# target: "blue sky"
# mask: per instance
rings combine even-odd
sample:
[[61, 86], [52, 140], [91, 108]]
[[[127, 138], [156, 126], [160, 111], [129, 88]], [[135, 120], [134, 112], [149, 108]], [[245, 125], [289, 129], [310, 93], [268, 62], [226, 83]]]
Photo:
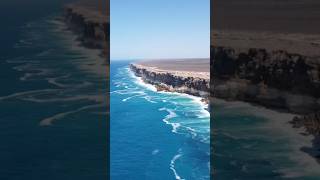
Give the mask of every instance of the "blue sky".
[[111, 36], [111, 60], [138, 59], [151, 59], [174, 58], [184, 58], [209, 57], [210, 43], [210, 4], [209, 0], [111, 0]]

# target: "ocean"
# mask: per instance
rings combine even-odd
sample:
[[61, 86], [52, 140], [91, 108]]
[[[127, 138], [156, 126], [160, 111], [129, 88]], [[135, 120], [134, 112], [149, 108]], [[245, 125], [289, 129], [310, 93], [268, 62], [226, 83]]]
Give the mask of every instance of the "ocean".
[[243, 180], [252, 179], [283, 179], [306, 180], [314, 180], [319, 179], [320, 175], [319, 171], [320, 167], [319, 163], [315, 159], [305, 152], [312, 147], [312, 136], [307, 136], [303, 135], [304, 129], [294, 129], [289, 122], [296, 115], [283, 112], [279, 112], [242, 102], [228, 102], [214, 98], [212, 105], [213, 112], [213, 129], [210, 130], [214, 132], [212, 138], [214, 139], [213, 144], [214, 151], [212, 164], [215, 170], [214, 179], [239, 179]]
[[154, 180], [161, 179], [171, 180], [190, 179], [203, 180], [210, 179], [210, 115], [207, 109], [207, 105], [203, 104], [200, 98], [184, 94], [164, 92], [157, 92], [155, 88], [151, 85], [145, 84], [140, 78], [135, 76], [129, 68], [130, 61], [111, 61], [110, 82], [110, 148], [111, 155], [110, 159], [111, 175], [111, 179], [116, 180], [129, 179], [133, 180], [150, 179]]
[[79, 180], [96, 179], [106, 179], [108, 163], [108, 145], [107, 132], [108, 116], [107, 111], [108, 79], [106, 75], [106, 66], [103, 58], [99, 57], [99, 51], [86, 49], [80, 46], [75, 37], [66, 27], [62, 21], [55, 19], [61, 15], [61, 7], [53, 3], [32, 2], [16, 7], [8, 2], [7, 9], [2, 5], [1, 17], [7, 17], [1, 30], [2, 37], [0, 60], [0, 79], [1, 83], [0, 94], [0, 140], [2, 144], [0, 148], [0, 179], [30, 179], [35, 180], [50, 179], [54, 180], [61, 179], [75, 179]]
[[[0, 51], [0, 124], [0, 179], [18, 180], [22, 179], [43, 180], [71, 179], [82, 180], [94, 179], [99, 180], [106, 179], [108, 175], [108, 123], [109, 119], [108, 106], [109, 79], [106, 75], [105, 63], [98, 50], [84, 48], [76, 41], [77, 37], [67, 29], [64, 23], [57, 19], [61, 14], [61, 6], [54, 1], [50, 3], [38, 0], [31, 0], [17, 7], [15, 1], [2, 1], [0, 14], [2, 19]], [[110, 167], [112, 180], [172, 179], [199, 180], [209, 180], [210, 152], [210, 116], [205, 105], [197, 97], [176, 93], [156, 92], [153, 86], [145, 84], [129, 70], [128, 66], [131, 61], [112, 61], [110, 75], [110, 125]], [[239, 102], [228, 102], [214, 100], [212, 117], [214, 126], [212, 140], [215, 153], [212, 160], [215, 170], [215, 179], [262, 179], [293, 179], [314, 180], [319, 179], [319, 164], [305, 152], [311, 147], [312, 136], [302, 136], [303, 129], [293, 129], [288, 122], [294, 115], [281, 113]]]

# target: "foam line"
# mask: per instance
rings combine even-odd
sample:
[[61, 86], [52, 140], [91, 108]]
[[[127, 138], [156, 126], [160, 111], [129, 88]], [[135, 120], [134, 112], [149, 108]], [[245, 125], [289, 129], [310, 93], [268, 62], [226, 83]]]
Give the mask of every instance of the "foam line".
[[34, 102], [40, 103], [57, 102], [65, 102], [81, 100], [89, 100], [97, 102], [102, 102], [103, 95], [79, 95], [78, 96], [68, 97], [55, 98], [49, 99], [38, 99], [33, 97], [23, 98], [21, 99], [24, 100]]
[[52, 125], [53, 121], [58, 120], [65, 117], [65, 116], [75, 113], [85, 110], [93, 108], [102, 107], [103, 105], [101, 104], [97, 104], [99, 105], [93, 105], [85, 106], [75, 110], [61, 113], [55, 115], [44, 119], [40, 121], [39, 125], [42, 126], [48, 126]]
[[154, 86], [150, 84], [145, 83], [142, 79], [143, 78], [135, 76], [133, 72], [128, 68], [125, 69], [128, 71], [130, 77], [131, 77], [136, 81], [134, 82], [140, 86], [147, 88], [149, 90], [154, 91], [152, 92], [157, 92], [157, 88]]
[[177, 114], [171, 109], [164, 108], [160, 108], [159, 111], [167, 111], [169, 114], [165, 116], [164, 120], [163, 118], [163, 122], [164, 122], [169, 125], [171, 125], [173, 129], [172, 128], [172, 132], [177, 133], [177, 129], [181, 126], [180, 125], [179, 123], [172, 123], [171, 124], [170, 119], [177, 117]]
[[178, 180], [186, 180], [182, 178], [178, 175], [178, 174], [175, 168], [175, 163], [182, 155], [180, 151], [182, 150], [179, 150], [179, 153], [174, 156], [171, 160], [170, 164], [170, 168], [173, 172], [175, 176], [175, 179]]
[[0, 101], [3, 100], [11, 99], [12, 98], [16, 98], [22, 96], [28, 95], [36, 93], [49, 92], [55, 92], [61, 90], [59, 89], [43, 89], [41, 90], [35, 90], [22, 92], [16, 93], [14, 93], [10, 95], [0, 97]]
[[124, 102], [135, 97], [142, 96], [139, 94], [137, 95], [131, 96], [122, 100]]

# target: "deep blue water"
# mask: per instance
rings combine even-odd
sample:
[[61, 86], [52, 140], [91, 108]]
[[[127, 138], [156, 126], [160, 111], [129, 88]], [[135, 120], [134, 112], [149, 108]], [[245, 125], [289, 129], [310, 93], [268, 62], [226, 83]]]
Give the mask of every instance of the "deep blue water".
[[154, 180], [161, 179], [194, 179], [198, 180], [205, 179], [209, 179], [209, 160], [210, 156], [209, 149], [210, 140], [209, 133], [209, 113], [205, 110], [205, 106], [201, 103], [199, 98], [181, 94], [156, 92], [153, 87], [145, 84], [130, 71], [128, 67], [129, 61], [111, 61], [111, 68], [110, 85], [111, 91], [110, 109], [111, 135], [111, 179], [116, 180], [128, 179], [135, 180], [150, 179]]
[[34, 180], [50, 179], [54, 180], [61, 179], [105, 179], [107, 175], [107, 130], [106, 97], [108, 92], [107, 79], [104, 73], [103, 59], [98, 56], [97, 51], [87, 50], [78, 46], [72, 33], [68, 31], [62, 22], [55, 19], [60, 14], [58, 1], [47, 2], [34, 0], [26, 2], [1, 2], [1, 17], [3, 21], [1, 29], [0, 78], [1, 85], [0, 92], [0, 139], [1, 143], [0, 150], [0, 179], [30, 179]]

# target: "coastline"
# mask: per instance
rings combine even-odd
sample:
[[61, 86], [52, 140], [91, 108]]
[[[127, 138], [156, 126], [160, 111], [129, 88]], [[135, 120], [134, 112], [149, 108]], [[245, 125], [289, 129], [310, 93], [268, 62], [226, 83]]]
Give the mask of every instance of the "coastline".
[[264, 107], [273, 111], [283, 113], [289, 113], [296, 114], [291, 119], [287, 119], [290, 129], [303, 128], [303, 132], [300, 132], [301, 136], [308, 136], [312, 137], [312, 147], [300, 149], [314, 158], [320, 163], [320, 153], [319, 149], [320, 145], [320, 118], [319, 114], [320, 110], [319, 78], [320, 70], [319, 52], [320, 48], [319, 44], [320, 36], [315, 34], [291, 33], [274, 33], [265, 31], [261, 32], [237, 31], [212, 31], [212, 40], [216, 42], [219, 46], [212, 45], [211, 48], [212, 57], [211, 62], [211, 75], [213, 87], [212, 92], [214, 98], [218, 98], [231, 102], [240, 101]]
[[[193, 71], [190, 69], [191, 71], [184, 70], [184, 67], [189, 65], [183, 64], [174, 64], [174, 60], [171, 64], [176, 69], [165, 69], [158, 64], [150, 62], [146, 63], [142, 62], [135, 63], [131, 63], [130, 66], [131, 71], [145, 83], [153, 85], [157, 91], [161, 92], [173, 92], [190, 95], [201, 98], [201, 102], [208, 104], [210, 95], [209, 91], [210, 87], [209, 85], [210, 77], [210, 73], [204, 69], [202, 72], [200, 67], [197, 71]], [[204, 60], [208, 61], [209, 64], [209, 60]]]
[[[222, 105], [227, 112], [232, 111], [230, 112], [236, 111], [240, 109], [240, 113], [260, 117], [264, 119], [269, 120], [264, 124], [263, 129], [269, 129], [273, 131], [281, 137], [285, 137], [288, 138], [289, 143], [292, 147], [291, 151], [287, 154], [289, 159], [306, 168], [300, 171], [295, 173], [290, 171], [290, 169], [286, 169], [280, 170], [284, 177], [293, 177], [302, 176], [304, 173], [309, 174], [313, 174], [313, 170], [308, 170], [308, 168], [314, 167], [318, 167], [319, 160], [310, 153], [306, 152], [316, 148], [313, 143], [314, 142], [313, 137], [304, 135], [303, 136], [304, 130], [302, 127], [296, 128], [292, 128], [290, 121], [299, 114], [292, 113], [265, 107], [262, 105], [239, 101], [230, 101], [217, 98], [210, 98], [210, 105]], [[160, 81], [155, 81], [148, 79], [150, 73], [158, 74], [156, 73], [163, 73], [167, 75], [168, 71], [161, 69], [160, 70], [156, 67], [148, 67], [142, 66], [137, 63], [133, 64], [138, 67], [143, 73], [138, 73], [139, 76], [136, 76], [134, 70], [130, 67], [131, 72], [134, 74], [139, 82], [142, 83], [152, 91], [156, 91], [160, 93], [170, 93], [185, 94], [191, 97], [204, 98], [200, 96], [196, 96], [184, 93], [185, 92], [177, 92], [175, 88], [169, 88], [169, 90], [164, 90], [161, 86], [157, 88], [157, 84]], [[205, 102], [201, 101], [198, 101], [200, 104]], [[241, 110], [243, 107], [243, 111]], [[208, 109], [208, 113], [210, 112]]]
[[261, 105], [272, 109], [281, 110], [294, 113], [301, 115], [305, 115], [320, 110], [320, 96], [319, 91], [320, 73], [319, 69], [320, 65], [319, 59], [320, 45], [319, 47], [320, 35], [291, 34], [263, 32], [233, 31], [212, 31], [212, 40], [218, 44], [211, 46], [212, 60], [212, 76], [214, 87], [213, 91], [214, 97], [230, 100], [238, 100]]
[[[285, 157], [289, 160], [295, 162], [294, 166], [291, 168], [278, 169], [282, 176], [283, 177], [290, 178], [302, 177], [306, 175], [320, 175], [314, 170], [320, 168], [319, 159], [303, 150], [315, 148], [313, 142], [313, 137], [304, 135], [304, 127], [294, 128], [293, 129], [289, 121], [296, 116], [296, 114], [285, 112], [281, 112], [261, 106], [241, 101], [229, 101], [217, 98], [213, 98], [211, 103], [214, 108], [219, 111], [217, 116], [221, 117], [221, 114], [238, 116], [239, 114], [245, 121], [247, 116], [261, 118], [267, 120], [258, 125], [249, 126], [247, 130], [251, 128], [261, 131], [261, 134], [249, 134], [245, 132], [242, 134], [247, 139], [259, 137], [260, 139], [263, 135], [267, 140], [271, 142], [275, 141], [275, 143], [269, 145], [274, 145], [275, 149], [280, 145], [280, 148], [286, 145], [276, 144], [276, 140], [285, 139], [284, 143], [288, 143], [289, 147], [284, 154], [279, 155], [279, 157]], [[232, 133], [226, 134], [232, 138], [240, 140], [245, 138], [238, 134], [241, 131], [235, 131], [231, 130]], [[219, 129], [215, 128], [214, 133], [217, 129], [217, 133], [227, 133], [232, 126], [228, 126], [223, 128], [220, 125]], [[217, 137], [217, 134], [212, 135]], [[251, 144], [245, 144], [249, 146]]]
[[76, 65], [80, 68], [85, 71], [88, 71], [101, 77], [106, 78], [108, 74], [107, 75], [106, 70], [108, 71], [109, 70], [108, 66], [105, 61], [106, 61], [105, 57], [101, 56], [101, 49], [91, 49], [83, 45], [81, 41], [78, 38], [78, 34], [68, 29], [69, 25], [64, 21], [58, 20], [53, 20], [57, 27], [54, 30], [58, 32], [60, 36], [64, 39], [63, 45], [67, 48], [80, 52], [83, 52], [84, 57], [88, 57], [92, 60], [85, 62], [77, 63]]
[[160, 89], [158, 89], [157, 85], [150, 83], [149, 82], [144, 80], [143, 78], [136, 75], [133, 70], [129, 67], [129, 70], [133, 78], [134, 77], [136, 79], [136, 83], [154, 92], [161, 93], [167, 94], [165, 93], [174, 94], [180, 96], [184, 96], [189, 98], [193, 100], [194, 102], [199, 104], [203, 109], [206, 112], [202, 112], [208, 116], [210, 116], [210, 113], [208, 107], [209, 103], [202, 98], [204, 97], [201, 97], [185, 93], [184, 92], [168, 91]]
[[[6, 55], [2, 57], [1, 70], [6, 76], [2, 79], [4, 85], [0, 94], [1, 118], [3, 125], [1, 131], [1, 141], [7, 146], [2, 151], [1, 156], [3, 167], [0, 179], [9, 179], [13, 178], [38, 180], [44, 179], [104, 179], [108, 173], [106, 161], [106, 155], [109, 151], [107, 142], [108, 136], [105, 132], [109, 121], [109, 116], [105, 113], [108, 108], [108, 103], [106, 102], [107, 82], [104, 78], [98, 77], [94, 74], [87, 71], [78, 65], [92, 63], [97, 59], [93, 56], [95, 52], [88, 54], [74, 45], [73, 36], [65, 31], [65, 26], [55, 18], [60, 15], [60, 3], [44, 1], [36, 5], [30, 1], [14, 8], [25, 13], [12, 14], [12, 9], [7, 9], [14, 26], [7, 26], [15, 30], [4, 35], [8, 41], [5, 46], [9, 49], [4, 51]], [[19, 161], [13, 160], [19, 155]], [[57, 165], [50, 166], [50, 162]], [[86, 171], [77, 171], [84, 168]], [[93, 107], [101, 105], [103, 107]], [[44, 151], [49, 152], [44, 155]], [[16, 113], [18, 108], [20, 112]]]
[[320, 96], [319, 92], [320, 84], [320, 48], [319, 44], [320, 40], [320, 36], [316, 29], [305, 24], [318, 21], [320, 18], [319, 14], [315, 13], [320, 5], [320, 2], [310, 1], [304, 3], [294, 0], [292, 2], [268, 1], [264, 0], [254, 3], [246, 0], [241, 2], [234, 0], [227, 1], [229, 2], [218, 1], [213, 4], [211, 14], [212, 18], [211, 39], [211, 53], [211, 75], [213, 88], [212, 91], [213, 98], [219, 98], [224, 100], [231, 104], [239, 101], [244, 103], [248, 103], [254, 106], [261, 107], [280, 113], [295, 114], [292, 118], [287, 120], [288, 122], [287, 131], [301, 129], [300, 136], [311, 138], [312, 147], [308, 148], [302, 148], [301, 151], [308, 154], [319, 162], [320, 150]]
[[[118, 112], [118, 108], [114, 107], [125, 108], [130, 107], [127, 113], [120, 117], [115, 118], [113, 124], [119, 128], [115, 129], [111, 129], [112, 133], [119, 133], [123, 136], [125, 141], [121, 140], [118, 143], [119, 138], [114, 138], [115, 143], [114, 147], [123, 142], [131, 141], [138, 137], [138, 142], [134, 142], [132, 146], [127, 147], [127, 143], [122, 144], [126, 147], [125, 151], [132, 149], [137, 150], [142, 154], [149, 156], [148, 161], [152, 160], [161, 165], [156, 172], [166, 172], [166, 179], [174, 179], [179, 176], [182, 179], [194, 179], [190, 177], [206, 177], [210, 174], [207, 165], [210, 160], [209, 155], [210, 145], [209, 122], [210, 116], [209, 112], [205, 110], [205, 104], [200, 101], [200, 97], [196, 97], [191, 95], [175, 92], [157, 91], [154, 85], [147, 83], [137, 76], [134, 73], [129, 67], [130, 61], [125, 62], [112, 63], [111, 85], [111, 112]], [[193, 169], [201, 167], [199, 171], [190, 172], [188, 168]], [[130, 135], [135, 138], [128, 138], [128, 131], [133, 133]], [[118, 124], [122, 127], [131, 127], [128, 129], [119, 127]], [[153, 171], [150, 166], [148, 170]], [[135, 108], [138, 104], [140, 108]], [[139, 157], [140, 159], [141, 155], [132, 157]], [[140, 139], [145, 141], [141, 143]], [[196, 164], [192, 163], [197, 160]], [[197, 152], [191, 154], [190, 152]]]
[[103, 76], [107, 79], [109, 78], [110, 68], [110, 54], [109, 50], [110, 44], [110, 22], [109, 7], [105, 7], [99, 11], [99, 9], [96, 3], [88, 1], [81, 1], [79, 2], [75, 2], [69, 3], [63, 6], [63, 14], [55, 19], [57, 25], [59, 26], [58, 31], [61, 31], [62, 36], [65, 36], [68, 41], [66, 41], [67, 45], [73, 49], [76, 49], [85, 53], [92, 57], [93, 61], [86, 63], [79, 64], [85, 70], [89, 70], [94, 73]]
[[[132, 63], [129, 66], [128, 71], [130, 72], [131, 76], [135, 78], [136, 80], [135, 84], [136, 83], [154, 92], [156, 92], [162, 94], [177, 95], [175, 96], [185, 97], [189, 98], [194, 103], [198, 104], [201, 108], [201, 113], [196, 116], [199, 118], [203, 118], [208, 117], [210, 121], [210, 118], [209, 99], [205, 99], [206, 97], [197, 96], [193, 94], [191, 94], [181, 91], [177, 91], [173, 88], [167, 90], [162, 87], [167, 85], [162, 85], [160, 86], [140, 76], [137, 76], [135, 72], [131, 67]], [[166, 111], [169, 113], [163, 120], [165, 123], [172, 126], [172, 132], [177, 133], [177, 129], [181, 125], [177, 125], [176, 123], [171, 123], [166, 119], [170, 118], [175, 117], [175, 113], [172, 112], [172, 111], [165, 108], [161, 108], [160, 111]], [[208, 144], [210, 141], [210, 135], [209, 137], [206, 141]], [[148, 100], [150, 101], [148, 102], [154, 102], [152, 101]], [[193, 131], [191, 128], [189, 130]]]
[[104, 11], [106, 13], [104, 14], [97, 9], [99, 9], [95, 3], [87, 2], [76, 2], [68, 4], [64, 7], [64, 14], [62, 19], [67, 25], [70, 30], [78, 36], [77, 40], [85, 47], [91, 49], [97, 49], [101, 50], [101, 56], [106, 57], [106, 63], [110, 64], [109, 63], [109, 54], [110, 54], [109, 50], [110, 44], [109, 45], [110, 37], [110, 18], [108, 6]]

